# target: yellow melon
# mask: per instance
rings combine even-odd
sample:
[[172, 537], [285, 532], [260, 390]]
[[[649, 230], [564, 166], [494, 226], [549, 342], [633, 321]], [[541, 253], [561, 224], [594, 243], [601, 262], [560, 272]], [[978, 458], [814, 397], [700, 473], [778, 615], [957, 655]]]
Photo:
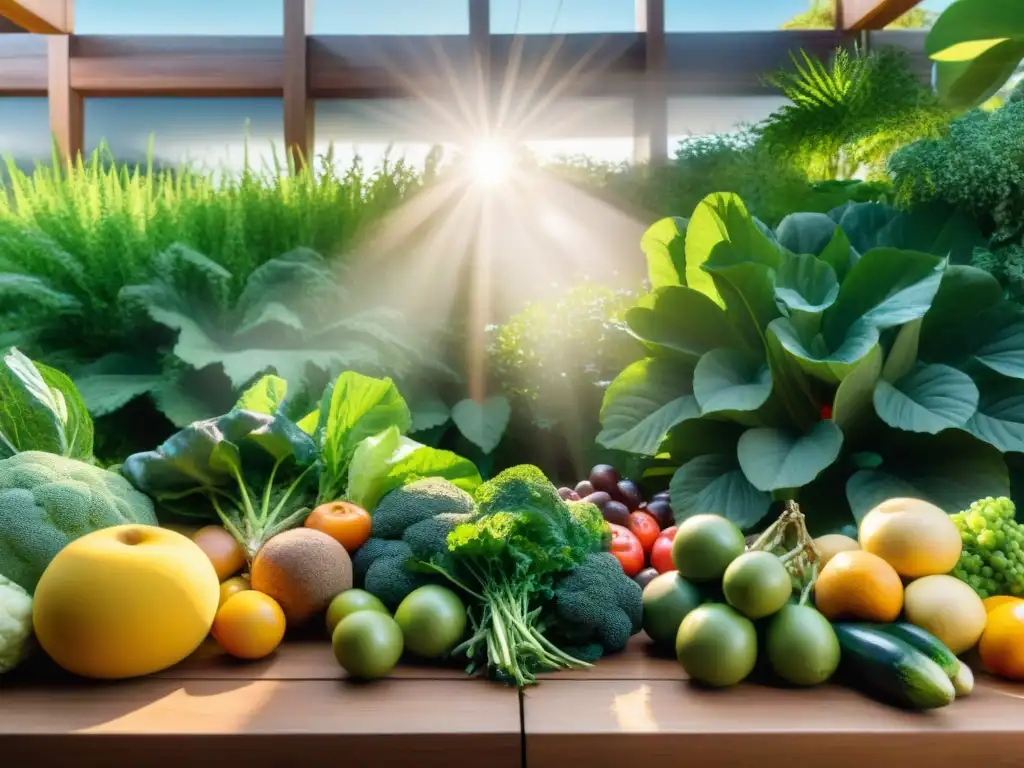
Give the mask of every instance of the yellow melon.
[[59, 665], [72, 673], [93, 678], [115, 679], [153, 674], [186, 658], [201, 644], [211, 629], [219, 602], [220, 584], [211, 561], [195, 543], [177, 532], [155, 526], [125, 525], [98, 530], [74, 540], [56, 555], [44, 572], [35, 591], [33, 609], [34, 632], [43, 650]]
[[948, 515], [940, 508], [923, 500], [907, 498], [894, 498], [883, 502], [868, 512], [860, 523], [859, 540], [862, 549], [886, 560], [900, 576], [909, 579], [949, 573], [958, 561], [962, 547], [959, 531]]

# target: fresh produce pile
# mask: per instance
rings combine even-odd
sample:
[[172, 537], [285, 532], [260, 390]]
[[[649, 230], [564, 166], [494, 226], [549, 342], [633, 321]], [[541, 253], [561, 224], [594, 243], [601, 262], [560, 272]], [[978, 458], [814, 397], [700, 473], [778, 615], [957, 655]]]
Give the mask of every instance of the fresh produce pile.
[[638, 484], [630, 479], [623, 479], [615, 468], [604, 463], [593, 467], [587, 479], [581, 481], [573, 488], [562, 486], [558, 492], [564, 500], [590, 502], [599, 508], [612, 530], [612, 552], [620, 562], [625, 573], [644, 586], [660, 573], [673, 569], [670, 553], [675, 530], [675, 515], [668, 491], [659, 491], [646, 501]]

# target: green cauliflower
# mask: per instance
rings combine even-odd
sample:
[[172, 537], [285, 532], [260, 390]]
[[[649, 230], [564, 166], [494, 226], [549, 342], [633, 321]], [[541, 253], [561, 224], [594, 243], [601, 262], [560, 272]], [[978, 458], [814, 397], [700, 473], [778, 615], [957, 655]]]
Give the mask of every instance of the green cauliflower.
[[11, 671], [26, 658], [33, 645], [32, 599], [26, 591], [17, 584], [0, 575], [0, 674]]
[[440, 577], [406, 568], [414, 560], [427, 560], [446, 545], [447, 536], [455, 526], [472, 518], [476, 511], [472, 497], [446, 480], [430, 478], [416, 481], [388, 493], [373, 511], [371, 537], [356, 553], [353, 559], [353, 572], [355, 584], [377, 596], [393, 612], [404, 598], [418, 587], [443, 581]]
[[559, 581], [554, 590], [555, 597], [549, 620], [555, 641], [577, 657], [591, 662], [604, 655], [623, 651], [631, 637], [641, 631], [643, 610], [642, 589], [635, 581], [626, 575], [615, 556], [607, 551], [589, 554], [582, 564]]
[[134, 488], [120, 475], [77, 460], [39, 451], [25, 451], [0, 461], [0, 573], [32, 594], [47, 565], [68, 543], [84, 535], [103, 528], [130, 523], [158, 525], [152, 501]]

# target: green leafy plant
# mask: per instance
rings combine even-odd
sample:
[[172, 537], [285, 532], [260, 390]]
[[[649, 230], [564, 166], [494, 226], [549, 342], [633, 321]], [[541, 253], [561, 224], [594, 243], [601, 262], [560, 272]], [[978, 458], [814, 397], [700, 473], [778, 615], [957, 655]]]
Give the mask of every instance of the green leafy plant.
[[[837, 4], [836, 0], [811, 0], [808, 10], [797, 15], [790, 19], [782, 25], [781, 29], [823, 29], [834, 30], [837, 26], [836, 22]], [[919, 8], [913, 8], [888, 25], [885, 29], [918, 29], [925, 28], [934, 21], [938, 14]]]
[[831, 529], [858, 519], [882, 499], [905, 494], [925, 498], [954, 513], [972, 499], [1008, 493], [1009, 478], [1003, 452], [1024, 450], [1024, 396], [1024, 313], [1005, 299], [997, 280], [981, 270], [949, 260], [959, 228], [922, 227], [922, 221], [877, 204], [848, 205], [830, 214], [792, 214], [773, 230], [749, 215], [738, 197], [720, 193], [707, 198], [690, 217], [656, 223], [645, 242], [653, 290], [625, 315], [627, 330], [646, 345], [647, 357], [627, 367], [608, 388], [601, 411], [602, 445], [651, 457], [649, 476], [668, 478], [673, 507], [680, 518], [704, 512], [722, 513], [747, 530], [759, 524], [778, 501], [797, 499], [815, 529]]
[[939, 135], [951, 116], [911, 70], [906, 53], [892, 47], [869, 52], [839, 48], [827, 64], [802, 51], [799, 57], [793, 55], [793, 69], [766, 76], [767, 82], [780, 90], [789, 102], [766, 119], [756, 129], [759, 139], [771, 148], [807, 170], [813, 180], [849, 179], [859, 174], [882, 176], [886, 159], [898, 148], [921, 137]]
[[934, 62], [934, 79], [936, 90], [944, 102], [959, 108], [977, 107], [1000, 91], [1024, 60], [1024, 7], [1016, 0], [957, 0], [940, 15], [926, 39], [925, 51]]

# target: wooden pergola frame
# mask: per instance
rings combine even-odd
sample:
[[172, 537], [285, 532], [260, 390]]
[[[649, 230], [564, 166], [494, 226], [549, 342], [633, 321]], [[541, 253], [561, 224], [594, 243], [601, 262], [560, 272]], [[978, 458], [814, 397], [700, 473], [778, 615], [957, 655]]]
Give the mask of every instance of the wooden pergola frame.
[[[275, 96], [283, 99], [285, 145], [299, 163], [312, 155], [315, 99], [411, 96], [430, 102], [474, 101], [487, 106], [486, 115], [519, 84], [529, 82], [531, 93], [554, 96], [624, 96], [633, 100], [635, 159], [664, 163], [667, 150], [667, 98], [677, 95], [763, 95], [762, 73], [786, 65], [790, 51], [801, 49], [822, 56], [890, 23], [922, 0], [838, 0], [836, 29], [727, 33], [665, 33], [665, 0], [635, 0], [636, 31], [628, 33], [512, 36], [490, 34], [490, 0], [468, 0], [469, 34], [431, 37], [312, 35], [314, 0], [282, 0], [284, 25], [281, 37], [139, 36], [74, 35], [73, 0], [0, 0], [0, 32], [20, 31], [32, 34], [0, 34], [0, 96], [48, 96], [51, 129], [65, 159], [78, 157], [84, 142], [83, 99], [92, 96], [198, 96], [221, 97]], [[927, 73], [922, 33], [903, 33], [902, 42], [919, 55], [923, 75]], [[896, 33], [872, 32], [871, 40]]]

